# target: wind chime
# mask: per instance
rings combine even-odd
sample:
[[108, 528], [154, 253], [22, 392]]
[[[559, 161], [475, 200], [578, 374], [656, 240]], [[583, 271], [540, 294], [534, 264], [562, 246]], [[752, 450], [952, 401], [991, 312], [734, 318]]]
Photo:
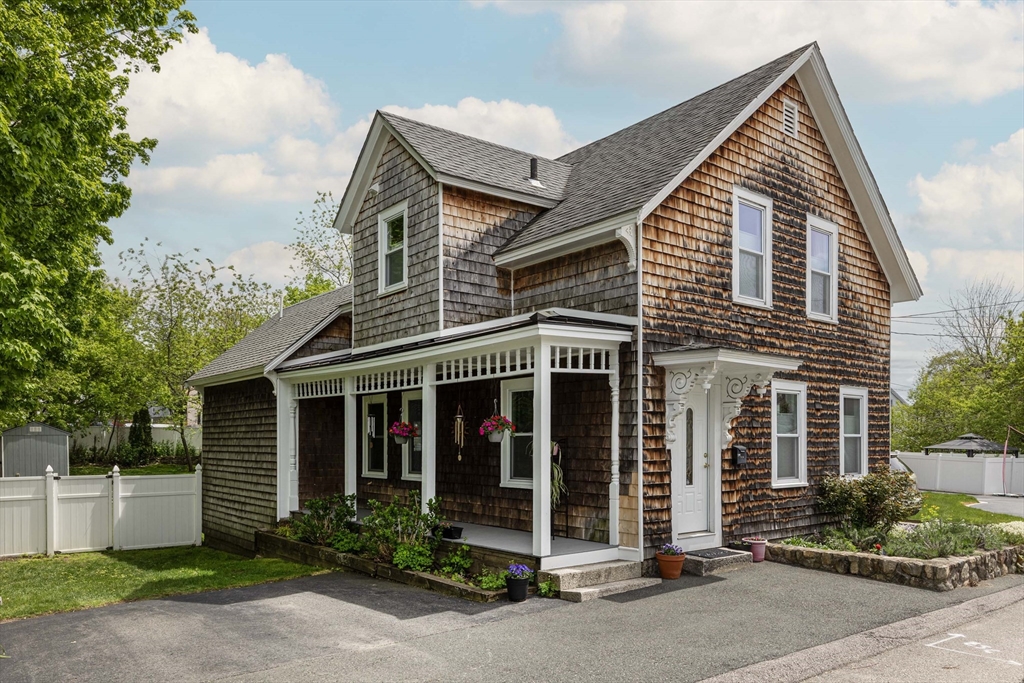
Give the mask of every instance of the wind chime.
[[464, 445], [465, 431], [465, 422], [461, 404], [459, 404], [455, 418], [454, 429], [454, 434], [455, 442], [458, 448], [458, 461], [462, 461], [462, 449]]

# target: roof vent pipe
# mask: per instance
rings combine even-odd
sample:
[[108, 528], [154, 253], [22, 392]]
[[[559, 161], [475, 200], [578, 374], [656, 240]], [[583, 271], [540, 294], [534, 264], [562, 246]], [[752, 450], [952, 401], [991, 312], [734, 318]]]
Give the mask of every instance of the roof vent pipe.
[[530, 161], [530, 180], [538, 180], [538, 160], [535, 156]]

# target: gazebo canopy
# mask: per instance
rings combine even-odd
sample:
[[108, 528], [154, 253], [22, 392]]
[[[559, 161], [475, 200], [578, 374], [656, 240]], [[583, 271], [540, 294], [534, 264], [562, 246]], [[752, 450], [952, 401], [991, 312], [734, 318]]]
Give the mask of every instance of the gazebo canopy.
[[[924, 449], [925, 455], [934, 450], [944, 450], [966, 452], [971, 455], [976, 452], [987, 453], [1003, 453], [1003, 444], [992, 441], [974, 433], [968, 433], [957, 438], [946, 442], [929, 446]], [[1016, 455], [1018, 452], [1018, 448], [1010, 447], [1007, 452]]]

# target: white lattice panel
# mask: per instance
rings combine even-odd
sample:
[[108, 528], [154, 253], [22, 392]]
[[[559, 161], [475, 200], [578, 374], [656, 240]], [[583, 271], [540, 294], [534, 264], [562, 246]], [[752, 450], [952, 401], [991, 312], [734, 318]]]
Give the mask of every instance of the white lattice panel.
[[611, 351], [604, 349], [599, 349], [570, 346], [552, 346], [550, 362], [552, 371], [583, 373], [600, 373], [604, 374], [612, 372], [614, 369], [610, 367], [611, 361]]
[[524, 348], [493, 352], [447, 360], [437, 363], [437, 372], [436, 383], [441, 384], [485, 378], [493, 378], [534, 371], [534, 351], [532, 347]]
[[299, 399], [324, 397], [344, 395], [344, 378], [331, 378], [333, 379], [314, 380], [306, 382], [298, 383], [294, 385], [295, 397]]

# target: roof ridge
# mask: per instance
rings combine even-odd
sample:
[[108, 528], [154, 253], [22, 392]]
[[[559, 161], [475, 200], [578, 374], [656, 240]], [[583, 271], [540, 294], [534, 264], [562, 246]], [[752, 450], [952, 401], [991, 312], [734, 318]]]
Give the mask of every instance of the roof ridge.
[[401, 120], [437, 130], [498, 148], [538, 158], [538, 159], [554, 163], [559, 163], [570, 167], [571, 163], [548, 157], [543, 156], [536, 153], [512, 147], [443, 127], [396, 114], [378, 108], [377, 112], [386, 118], [393, 117]]
[[[598, 139], [586, 144], [559, 157], [554, 161], [561, 161], [567, 156], [580, 153], [626, 131], [688, 104], [697, 99], [704, 97], [713, 92], [727, 87], [735, 82], [745, 78], [754, 73], [797, 54], [801, 54], [817, 45], [817, 40], [803, 46], [764, 63], [733, 78], [692, 96], [687, 99], [648, 116], [625, 127], [612, 132]], [[573, 165], [578, 162], [564, 162]]]

